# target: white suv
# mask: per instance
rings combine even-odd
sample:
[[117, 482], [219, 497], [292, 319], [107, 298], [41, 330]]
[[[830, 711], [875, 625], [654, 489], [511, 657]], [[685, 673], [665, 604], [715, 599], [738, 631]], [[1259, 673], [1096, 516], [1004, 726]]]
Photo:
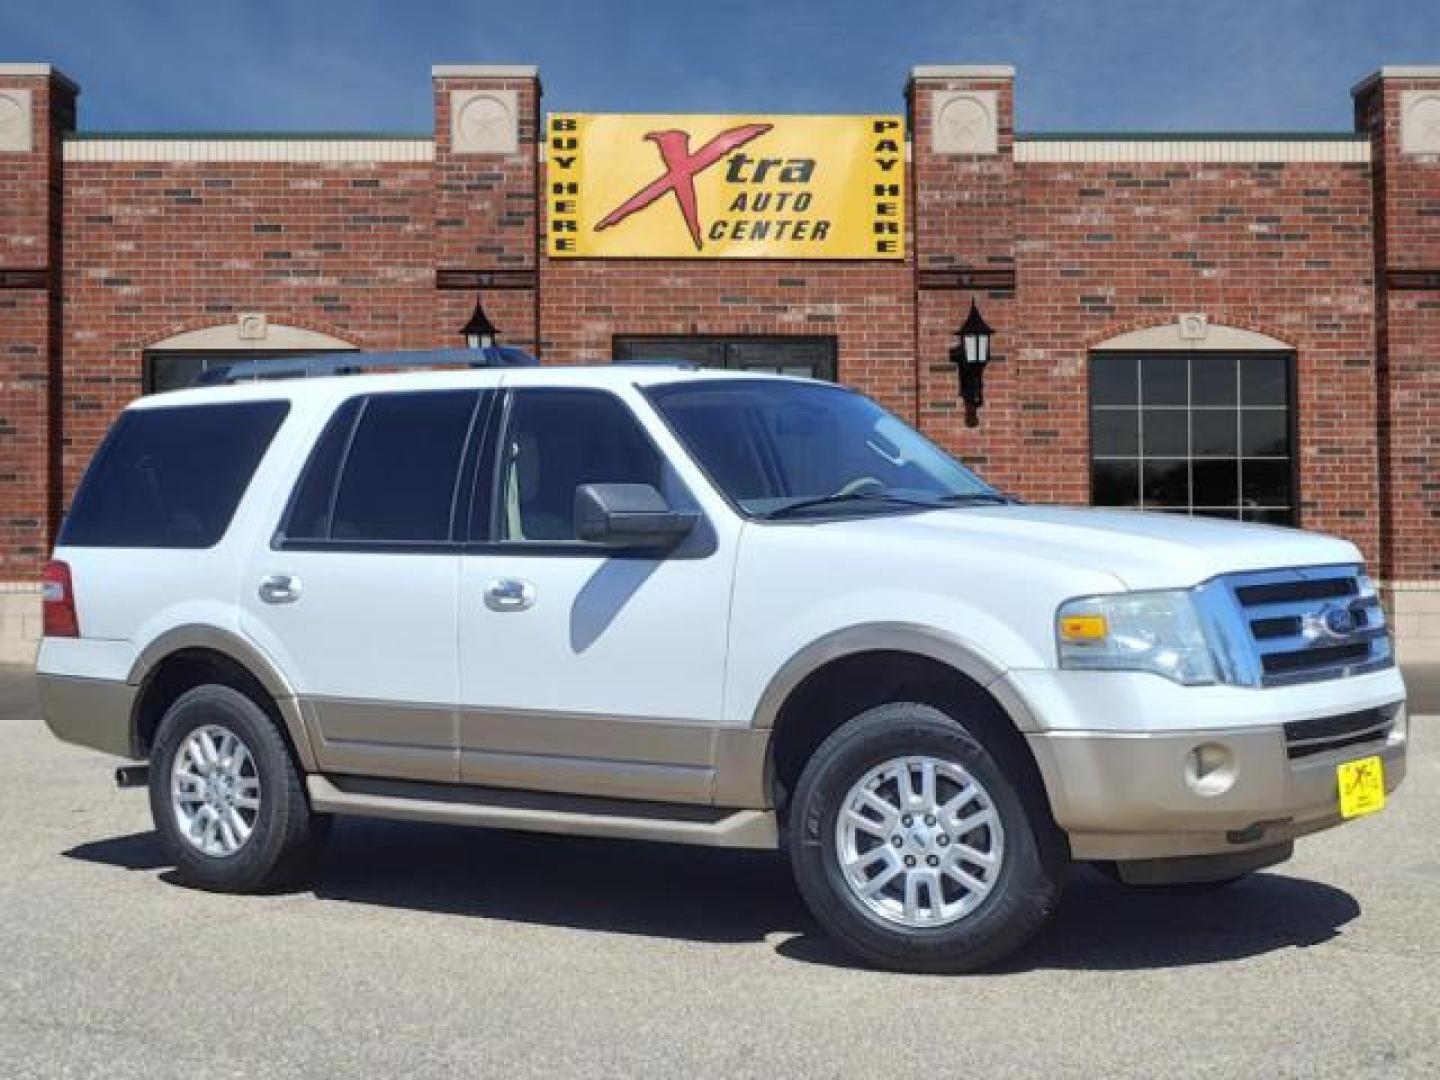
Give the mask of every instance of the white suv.
[[1405, 772], [1406, 700], [1375, 591], [1351, 543], [1306, 532], [1163, 515], [1018, 505], [862, 395], [827, 383], [658, 365], [373, 373], [186, 390], [139, 400], [123, 413], [88, 469], [47, 572], [40, 686], [47, 723], [60, 738], [149, 763], [119, 770], [121, 783], [148, 783], [155, 824], [182, 874], [205, 888], [265, 889], [301, 871], [335, 813], [735, 847], [787, 848], [800, 889], [818, 921], [847, 948], [876, 965], [952, 972], [986, 965], [1027, 939], [1056, 908], [1070, 860], [1094, 861], [1128, 884], [1222, 882], [1288, 857], [1296, 838], [1378, 808]]

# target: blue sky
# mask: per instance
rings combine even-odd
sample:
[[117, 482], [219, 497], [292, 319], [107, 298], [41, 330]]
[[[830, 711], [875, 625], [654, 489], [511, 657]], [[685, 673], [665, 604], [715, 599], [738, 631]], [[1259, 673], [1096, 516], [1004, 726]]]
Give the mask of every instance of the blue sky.
[[82, 84], [81, 128], [96, 130], [431, 130], [428, 71], [431, 63], [524, 62], [540, 64], [547, 108], [586, 111], [713, 112], [848, 112], [900, 110], [903, 80], [914, 63], [1009, 62], [1019, 67], [1017, 126], [1022, 130], [1349, 130], [1349, 85], [1382, 63], [1440, 63], [1440, 0], [1004, 0], [791, 2], [787, 0], [620, 2], [315, 0], [187, 0], [0, 0], [0, 61], [53, 61]]

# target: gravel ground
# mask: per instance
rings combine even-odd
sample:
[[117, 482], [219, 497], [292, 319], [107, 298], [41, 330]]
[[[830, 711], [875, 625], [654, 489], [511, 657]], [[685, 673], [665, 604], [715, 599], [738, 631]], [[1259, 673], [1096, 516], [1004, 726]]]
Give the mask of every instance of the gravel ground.
[[854, 968], [832, 949], [805, 914], [779, 856], [342, 820], [312, 891], [257, 898], [203, 894], [175, 884], [152, 832], [144, 792], [112, 789], [109, 759], [56, 742], [40, 724], [29, 672], [8, 668], [0, 681], [0, 1077], [22, 1077], [507, 1076], [809, 1077], [875, 1075], [1345, 1077], [1440, 1075], [1440, 747], [1431, 718], [1418, 719], [1409, 780], [1384, 813], [1301, 843], [1296, 860], [1213, 895], [1152, 896], [1126, 891], [1079, 867], [1053, 927], [1001, 972], [962, 978], [899, 976]]

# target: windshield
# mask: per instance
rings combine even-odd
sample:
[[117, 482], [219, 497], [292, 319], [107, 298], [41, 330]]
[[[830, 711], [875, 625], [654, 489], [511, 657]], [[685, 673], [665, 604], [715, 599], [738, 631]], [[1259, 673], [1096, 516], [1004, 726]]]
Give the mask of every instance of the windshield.
[[837, 386], [775, 380], [718, 380], [669, 384], [649, 389], [651, 400], [707, 474], [736, 506], [751, 516], [768, 517], [869, 513], [1007, 500], [910, 427], [862, 395]]

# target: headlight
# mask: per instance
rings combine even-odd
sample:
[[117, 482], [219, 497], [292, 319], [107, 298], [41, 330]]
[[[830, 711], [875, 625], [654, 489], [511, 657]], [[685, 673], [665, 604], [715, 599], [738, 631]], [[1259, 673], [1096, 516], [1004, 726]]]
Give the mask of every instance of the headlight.
[[1081, 598], [1065, 602], [1057, 612], [1056, 629], [1060, 667], [1068, 669], [1150, 671], [1187, 686], [1217, 682], [1215, 662], [1188, 591], [1152, 591]]

